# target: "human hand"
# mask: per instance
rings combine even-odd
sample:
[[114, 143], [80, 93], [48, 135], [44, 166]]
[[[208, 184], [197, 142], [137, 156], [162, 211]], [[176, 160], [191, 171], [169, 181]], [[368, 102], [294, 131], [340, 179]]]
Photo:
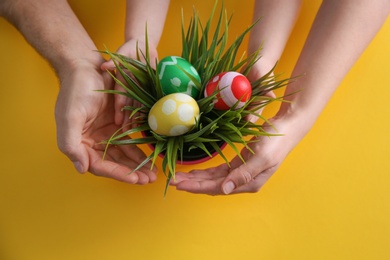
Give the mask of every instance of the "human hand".
[[284, 134], [280, 136], [259, 137], [257, 142], [248, 145], [254, 151], [253, 155], [249, 150], [245, 148], [240, 152], [246, 163], [243, 163], [237, 155], [231, 162], [230, 167], [225, 163], [213, 168], [201, 170], [194, 170], [188, 173], [180, 172], [176, 173], [176, 182], [171, 182], [171, 186], [176, 186], [176, 189], [193, 193], [213, 195], [221, 195], [243, 193], [251, 193], [259, 191], [260, 189], [279, 167], [288, 154], [302, 138], [302, 131], [296, 126], [296, 122], [291, 118], [275, 118], [270, 120], [273, 126], [265, 126], [265, 131], [277, 134]]
[[146, 165], [136, 172], [128, 174], [146, 158], [142, 151], [135, 146], [109, 146], [103, 161], [103, 157], [105, 145], [100, 142], [108, 139], [120, 126], [114, 122], [114, 109], [113, 96], [110, 94], [100, 93], [95, 90], [100, 90], [113, 88], [113, 81], [108, 73], [100, 71], [99, 64], [92, 64], [82, 61], [71, 69], [59, 74], [61, 86], [56, 105], [57, 142], [60, 150], [73, 162], [76, 169], [81, 173], [88, 171], [98, 176], [106, 177], [133, 184], [145, 184], [156, 180], [156, 169], [150, 170], [150, 166]]
[[[274, 81], [273, 76], [274, 78], [274, 74], [273, 70], [271, 73], [271, 71], [275, 65], [265, 61], [263, 60], [265, 59], [261, 59], [255, 63], [251, 68], [247, 76], [248, 80], [252, 81], [253, 82], [270, 72], [269, 77], [270, 78]], [[259, 117], [255, 115], [251, 114], [245, 118], [245, 119], [250, 122], [255, 123], [259, 120]], [[267, 92], [264, 96], [268, 97], [269, 98], [276, 98], [275, 94], [272, 90]], [[265, 107], [263, 107], [254, 112], [258, 115], [261, 115]], [[247, 68], [245, 67], [242, 69], [244, 70]], [[251, 107], [248, 108], [251, 109]]]
[[[129, 121], [130, 123], [132, 119], [129, 119], [130, 111], [127, 110], [123, 111], [123, 107], [128, 106], [139, 107], [142, 105], [137, 101], [126, 97], [121, 95], [115, 95], [114, 99], [115, 115], [115, 123], [124, 127], [124, 130], [127, 130]], [[135, 59], [136, 59], [138, 54], [142, 61], [146, 61], [142, 56], [146, 54], [145, 42], [133, 39], [123, 44], [116, 52], [116, 53]], [[156, 61], [158, 58], [156, 47], [149, 43], [149, 47], [148, 49], [149, 53], [149, 57], [150, 65], [155, 68]], [[101, 69], [104, 71], [108, 70], [113, 71], [115, 67], [114, 61], [110, 60], [105, 62], [101, 65]], [[123, 92], [124, 90], [119, 84], [115, 84], [114, 90]], [[120, 74], [115, 76], [124, 83], [124, 81]], [[137, 55], [137, 46], [139, 51]]]
[[[305, 132], [305, 127], [296, 127], [297, 118], [290, 114], [284, 112], [285, 110], [281, 111], [274, 117], [268, 121], [273, 125], [267, 124], [263, 126], [264, 131], [269, 133], [278, 135], [269, 137], [265, 136], [258, 137], [257, 141], [248, 145], [254, 153], [245, 148], [240, 152], [245, 161], [245, 163], [237, 156], [230, 162], [230, 167], [225, 163], [213, 168], [201, 170], [194, 170], [188, 173], [180, 172], [176, 173], [176, 181], [170, 184], [177, 187], [175, 189], [195, 193], [214, 195], [231, 194], [251, 192], [257, 192], [279, 167], [288, 154], [303, 137]], [[264, 62], [255, 64], [247, 77], [251, 80], [256, 79], [269, 72], [272, 67], [267, 65]], [[256, 121], [256, 116], [251, 117], [246, 120]], [[266, 94], [274, 97], [273, 91]]]

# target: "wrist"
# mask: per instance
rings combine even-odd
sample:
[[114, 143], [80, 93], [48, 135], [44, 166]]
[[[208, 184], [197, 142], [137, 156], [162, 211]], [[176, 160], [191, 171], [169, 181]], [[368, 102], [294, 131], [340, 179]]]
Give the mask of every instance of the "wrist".
[[59, 55], [57, 59], [52, 64], [59, 78], [61, 79], [74, 72], [80, 70], [84, 69], [95, 70], [100, 71], [100, 67], [104, 60], [101, 55], [97, 52], [93, 50], [85, 50], [84, 53], [77, 56], [73, 52], [72, 55], [67, 55], [64, 53]]
[[[132, 34], [130, 35], [126, 35], [125, 38], [125, 44], [130, 43], [136, 43], [140, 49], [144, 49], [146, 42], [146, 35], [144, 34], [140, 34], [134, 35], [136, 34]], [[150, 50], [156, 49], [158, 44], [158, 40], [154, 39], [149, 33], [147, 37], [149, 48]]]
[[268, 73], [274, 68], [278, 61], [277, 59], [270, 58], [266, 56], [261, 56], [259, 60], [257, 62], [255, 66], [256, 66], [258, 71], [260, 72], [260, 76], [262, 76]]
[[274, 138], [281, 139], [283, 143], [283, 147], [288, 151], [292, 150], [305, 136], [309, 132], [313, 125], [309, 121], [305, 120], [304, 114], [294, 113], [284, 113], [278, 112], [273, 118], [269, 119], [269, 127], [267, 123], [264, 127], [268, 132], [281, 135]]
[[[141, 60], [143, 60], [141, 52], [142, 53], [146, 56], [146, 43], [144, 38], [140, 37], [141, 38], [132, 38], [126, 41], [117, 51], [117, 52], [121, 54], [129, 57], [134, 58], [138, 57], [138, 54], [141, 58]], [[148, 48], [150, 61], [152, 66], [153, 66], [154, 62], [158, 57], [157, 49], [156, 48], [153, 43], [148, 42]]]
[[306, 107], [301, 107], [298, 102], [292, 100], [287, 101], [289, 102], [283, 102], [280, 108], [276, 114], [271, 120], [271, 123], [276, 122], [284, 122], [284, 124], [288, 125], [288, 132], [296, 132], [295, 136], [299, 136], [299, 139], [302, 139], [310, 130], [314, 124], [318, 116], [313, 110]]

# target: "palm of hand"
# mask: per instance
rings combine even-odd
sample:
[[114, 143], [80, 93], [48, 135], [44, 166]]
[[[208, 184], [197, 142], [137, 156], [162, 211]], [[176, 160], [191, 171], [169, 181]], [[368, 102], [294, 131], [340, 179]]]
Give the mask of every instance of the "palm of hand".
[[120, 126], [114, 123], [114, 100], [112, 95], [100, 93], [95, 91], [104, 89], [113, 88], [114, 85], [112, 80], [106, 72], [101, 72], [96, 69], [78, 69], [61, 81], [61, 88], [56, 106], [57, 134], [59, 147], [74, 163], [77, 169], [81, 172], [89, 171], [98, 176], [103, 176], [130, 183], [139, 184], [144, 184], [149, 182], [153, 182], [156, 178], [155, 170], [151, 170], [146, 166], [137, 171], [132, 174], [128, 174], [145, 159], [145, 155], [135, 146], [112, 146], [107, 149], [104, 160], [102, 160], [105, 147], [101, 142], [108, 139]]
[[[293, 131], [290, 122], [284, 118], [275, 118], [270, 120], [274, 127], [267, 125], [263, 127], [266, 132], [275, 133], [282, 133], [283, 136], [264, 137], [259, 137], [257, 141], [249, 145], [254, 152], [254, 154], [245, 148], [240, 152], [245, 161], [245, 163], [237, 156], [231, 161], [230, 166], [223, 164], [217, 167], [201, 170], [194, 170], [188, 173], [176, 173], [176, 182], [171, 182], [177, 189], [193, 193], [197, 193], [213, 195], [230, 194], [253, 192], [257, 192], [266, 182], [278, 168], [287, 155], [296, 144], [301, 136]], [[264, 72], [260, 69], [260, 65], [256, 65], [252, 69], [248, 77], [253, 80], [262, 76]], [[269, 91], [268, 96], [274, 97], [273, 93]], [[253, 117], [246, 120], [256, 121]]]
[[[246, 163], [243, 163], [237, 155], [231, 162], [230, 167], [226, 164], [222, 164], [216, 167], [203, 170], [194, 170], [188, 173], [176, 173], [176, 183], [170, 183], [180, 190], [187, 191], [192, 193], [196, 193], [212, 195], [247, 193], [257, 192], [261, 188], [277, 169], [289, 151], [289, 146], [283, 144], [285, 136], [276, 136], [272, 137], [260, 137], [258, 141], [249, 145], [255, 153], [251, 153], [248, 149], [244, 148], [241, 153]], [[230, 185], [231, 190], [224, 185]]]

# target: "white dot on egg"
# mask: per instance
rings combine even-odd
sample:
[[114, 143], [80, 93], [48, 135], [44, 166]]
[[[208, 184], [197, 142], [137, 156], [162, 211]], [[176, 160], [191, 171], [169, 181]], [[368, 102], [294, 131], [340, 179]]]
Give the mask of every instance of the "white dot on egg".
[[186, 122], [194, 118], [195, 116], [194, 112], [194, 108], [190, 105], [186, 104], [181, 104], [178, 108], [178, 112], [179, 118], [182, 122]]
[[158, 126], [156, 118], [154, 115], [150, 115], [152, 116], [149, 116], [148, 121], [150, 127], [154, 132], [158, 127]]
[[194, 82], [190, 80], [187, 86], [188, 88], [191, 87], [196, 87], [195, 83]]
[[177, 86], [175, 87], [180, 87], [181, 83], [181, 80], [179, 78], [175, 77], [176, 78], [173, 78], [170, 80], [172, 85]]
[[212, 81], [213, 82], [217, 82], [219, 80], [219, 76], [215, 76]]
[[194, 75], [198, 75], [198, 73], [194, 67], [192, 66], [191, 65], [190, 69], [193, 73]]
[[187, 126], [181, 125], [175, 125], [177, 126], [173, 126], [170, 131], [170, 135], [172, 136], [176, 136], [181, 135], [187, 132], [188, 132], [189, 128]]
[[192, 99], [189, 95], [181, 93], [177, 93], [175, 96], [175, 98], [177, 101], [184, 102], [190, 102]]
[[169, 115], [173, 113], [174, 111], [175, 113], [176, 107], [176, 102], [172, 99], [168, 99], [163, 103], [162, 107], [162, 111], [165, 115]]

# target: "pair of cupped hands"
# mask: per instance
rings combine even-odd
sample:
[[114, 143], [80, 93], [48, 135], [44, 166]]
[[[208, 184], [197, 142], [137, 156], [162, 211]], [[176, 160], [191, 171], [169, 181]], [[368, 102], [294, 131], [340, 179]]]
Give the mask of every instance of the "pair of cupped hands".
[[[74, 63], [59, 74], [61, 86], [56, 105], [57, 142], [60, 150], [72, 161], [78, 172], [82, 173], [89, 172], [97, 176], [105, 177], [132, 184], [146, 184], [156, 182], [158, 169], [147, 164], [138, 171], [128, 174], [147, 157], [136, 145], [109, 146], [104, 159], [103, 154], [106, 146], [100, 143], [107, 139], [125, 123], [128, 117], [122, 110], [123, 106], [133, 101], [119, 95], [104, 94], [95, 90], [120, 89], [106, 70], [113, 70], [114, 63], [99, 57], [98, 61], [80, 60]], [[194, 193], [214, 195], [257, 192], [277, 169], [294, 145], [294, 138], [290, 138], [291, 120], [283, 116], [276, 116], [270, 120], [273, 127], [265, 125], [265, 131], [282, 133], [282, 136], [268, 137], [262, 137], [256, 142], [249, 144], [254, 154], [244, 148], [241, 152], [246, 164], [237, 156], [231, 160], [230, 167], [225, 163], [215, 167], [201, 170], [196, 169], [187, 173], [177, 172], [175, 180], [169, 183], [177, 189]], [[141, 42], [128, 41], [116, 52], [131, 57], [136, 57], [136, 46], [142, 46]], [[259, 62], [252, 69], [249, 76], [249, 80], [255, 80], [268, 71], [262, 70], [263, 64]], [[157, 57], [156, 48], [149, 46], [150, 59], [154, 61]]]

